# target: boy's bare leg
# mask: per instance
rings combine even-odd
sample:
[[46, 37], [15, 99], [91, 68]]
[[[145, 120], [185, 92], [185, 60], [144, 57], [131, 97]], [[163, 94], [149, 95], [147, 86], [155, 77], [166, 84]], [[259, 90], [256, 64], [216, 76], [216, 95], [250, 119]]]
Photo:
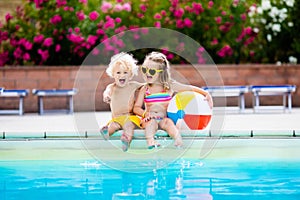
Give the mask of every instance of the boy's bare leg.
[[101, 130], [100, 131], [101, 134], [105, 140], [108, 140], [113, 133], [116, 132], [116, 131], [121, 129], [121, 127], [118, 123], [114, 122], [111, 123], [107, 126], [103, 126]]
[[127, 151], [129, 147], [133, 137], [135, 125], [130, 121], [129, 121], [125, 123], [123, 127], [123, 132], [121, 136], [122, 145], [122, 149], [123, 151]]
[[146, 121], [144, 126], [145, 128], [145, 135], [147, 142], [148, 148], [150, 149], [155, 148], [160, 146], [161, 145], [157, 143], [154, 139], [155, 134], [158, 129], [158, 122], [157, 124], [156, 120], [152, 119], [151, 120], [147, 122]]
[[165, 130], [166, 130], [170, 137], [172, 137], [174, 140], [174, 145], [177, 147], [181, 147], [183, 144], [182, 138], [180, 133], [179, 132], [178, 128], [176, 127], [172, 120], [168, 118], [164, 118], [159, 124], [162, 129]]

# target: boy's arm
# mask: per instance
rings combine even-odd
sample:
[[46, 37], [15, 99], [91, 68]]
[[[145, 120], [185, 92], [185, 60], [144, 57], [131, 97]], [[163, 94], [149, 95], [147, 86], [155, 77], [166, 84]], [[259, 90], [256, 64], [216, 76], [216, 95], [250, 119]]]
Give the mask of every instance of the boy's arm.
[[184, 84], [174, 81], [171, 84], [171, 88], [176, 92], [188, 91], [192, 91], [202, 94], [204, 97], [205, 95], [206, 100], [207, 100], [210, 107], [211, 109], [213, 106], [213, 100], [210, 94], [206, 91], [201, 88], [191, 85], [188, 85]]
[[145, 110], [143, 109], [144, 99], [145, 91], [145, 87], [142, 87], [139, 91], [136, 99], [135, 102], [134, 106], [133, 111], [136, 115], [138, 115], [142, 117], [144, 117], [145, 113]]
[[113, 91], [113, 86], [114, 84], [113, 83], [108, 85], [107, 86], [104, 92], [103, 93], [103, 101], [106, 103], [110, 103], [111, 99], [112, 89]]

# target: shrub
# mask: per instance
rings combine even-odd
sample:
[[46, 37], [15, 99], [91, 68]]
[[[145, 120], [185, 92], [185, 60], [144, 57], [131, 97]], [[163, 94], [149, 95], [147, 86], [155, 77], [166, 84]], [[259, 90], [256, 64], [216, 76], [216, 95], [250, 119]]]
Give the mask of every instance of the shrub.
[[[152, 27], [173, 29], [189, 36], [200, 43], [211, 56], [216, 63], [229, 63], [270, 61], [258, 56], [264, 50], [256, 47], [257, 41], [261, 42], [263, 37], [257, 35], [265, 32], [256, 27], [255, 23], [251, 23], [248, 16], [249, 8], [255, 1], [230, 0], [220, 1], [205, 0], [201, 1], [186, 0], [182, 1], [176, 0], [163, 1], [159, 0], [134, 0], [130, 1], [122, 0], [113, 1], [83, 0], [28, 0], [22, 7], [18, 7], [15, 13], [6, 15], [4, 24], [0, 24], [0, 66], [7, 65], [80, 65], [89, 52], [98, 57], [101, 53], [95, 47], [108, 38], [121, 32], [141, 27]], [[115, 41], [115, 44], [105, 44], [105, 51], [114, 53], [118, 53], [127, 44], [121, 41]], [[172, 63], [184, 62], [179, 57], [163, 49]], [[206, 63], [199, 55], [199, 63]], [[294, 44], [294, 49], [299, 49], [299, 45]], [[138, 33], [135, 40], [139, 40]], [[202, 49], [194, 53], [199, 54]], [[136, 55], [139, 59], [142, 55]], [[254, 15], [250, 16], [254, 19]], [[142, 52], [134, 52], [138, 54]]]

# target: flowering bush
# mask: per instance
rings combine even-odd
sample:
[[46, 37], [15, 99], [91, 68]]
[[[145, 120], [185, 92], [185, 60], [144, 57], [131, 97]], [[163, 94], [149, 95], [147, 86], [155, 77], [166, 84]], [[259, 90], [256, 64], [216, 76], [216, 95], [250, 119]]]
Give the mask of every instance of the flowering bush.
[[300, 15], [300, 3], [293, 0], [262, 0], [260, 5], [253, 4], [250, 8], [249, 16], [251, 20], [251, 23], [256, 24], [260, 31], [259, 37], [257, 38], [256, 43], [258, 47], [257, 51], [261, 53], [256, 55], [256, 60], [259, 60], [263, 62], [268, 62], [272, 63], [277, 62], [289, 62], [293, 63], [297, 62], [297, 57], [300, 58], [300, 47], [299, 22], [298, 22]]
[[[119, 0], [115, 1], [81, 0], [28, 0], [22, 7], [18, 7], [14, 14], [7, 13], [4, 24], [0, 24], [0, 66], [7, 65], [80, 65], [89, 52], [98, 57], [100, 53], [96, 46], [110, 37], [121, 32], [141, 27], [152, 27], [173, 29], [189, 36], [200, 43], [211, 56], [216, 63], [234, 63], [254, 61], [261, 61], [257, 51], [256, 38], [262, 40], [259, 30], [255, 24], [251, 24], [248, 16], [250, 7], [255, 0], [247, 1], [251, 3], [247, 5], [246, 1], [234, 0], [219, 1], [205, 0], [201, 1], [187, 0], [182, 1], [176, 0], [163, 1], [159, 0]], [[127, 44], [120, 40], [115, 40], [114, 44], [104, 43], [106, 52], [118, 53]], [[162, 51], [167, 55], [171, 62], [183, 62], [179, 57], [164, 49]], [[198, 63], [206, 63], [201, 56], [203, 48], [194, 53], [198, 56]], [[256, 13], [251, 15], [253, 22], [257, 22], [259, 18]], [[137, 32], [135, 40], [140, 40]], [[185, 48], [182, 43], [180, 48]]]

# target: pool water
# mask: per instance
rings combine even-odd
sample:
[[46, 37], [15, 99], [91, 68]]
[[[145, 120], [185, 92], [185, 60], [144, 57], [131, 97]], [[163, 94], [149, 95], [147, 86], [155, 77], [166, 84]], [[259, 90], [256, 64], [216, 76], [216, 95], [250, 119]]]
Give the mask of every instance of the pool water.
[[113, 161], [116, 167], [116, 164], [125, 165], [132, 168], [136, 167], [136, 173], [132, 173], [120, 170], [113, 169], [97, 160], [59, 160], [55, 161], [51, 160], [47, 161], [43, 160], [29, 161], [0, 161], [0, 200], [17, 199], [85, 199], [89, 200], [96, 199], [170, 199], [273, 199], [298, 199], [300, 196], [300, 161], [279, 160], [275, 160], [211, 159], [180, 159], [168, 165], [166, 168], [152, 170], [147, 172], [139, 173], [140, 167], [147, 164], [145, 161]]

